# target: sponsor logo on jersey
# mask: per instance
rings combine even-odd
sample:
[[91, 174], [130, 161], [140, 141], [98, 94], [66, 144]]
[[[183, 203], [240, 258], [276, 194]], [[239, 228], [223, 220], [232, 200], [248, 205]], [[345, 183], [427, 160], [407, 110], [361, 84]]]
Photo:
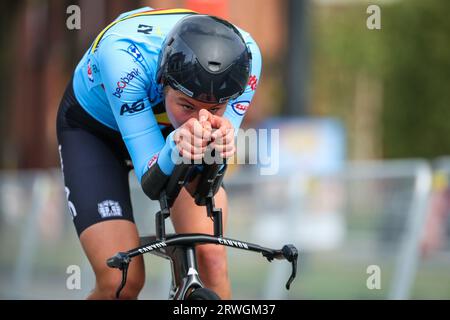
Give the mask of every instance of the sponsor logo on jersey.
[[143, 24], [139, 24], [137, 32], [143, 33], [146, 34], [150, 34], [152, 32], [153, 28], [153, 26], [151, 26]]
[[143, 55], [141, 54], [139, 50], [135, 45], [131, 44], [127, 49], [127, 52], [136, 59], [136, 61], [140, 62], [143, 61]]
[[147, 165], [148, 167], [149, 168], [153, 166], [157, 161], [159, 154], [158, 152], [157, 154], [156, 154], [149, 160]]
[[121, 98], [121, 94], [122, 94], [124, 89], [131, 81], [137, 77], [140, 73], [139, 69], [135, 68], [124, 77], [120, 78], [120, 81], [117, 82], [117, 86], [113, 95], [117, 97], [117, 98]]
[[118, 202], [116, 201], [110, 200], [106, 200], [99, 203], [98, 204], [98, 211], [102, 218], [105, 218], [117, 216], [122, 216], [122, 210]]
[[91, 61], [89, 58], [87, 65], [87, 72], [88, 80], [92, 82], [94, 82], [94, 78], [93, 74], [96, 73], [97, 73], [97, 66], [94, 64], [91, 65]]
[[120, 115], [132, 115], [140, 112], [145, 110], [146, 108], [146, 104], [143, 99], [141, 99], [137, 101], [130, 105], [126, 103], [121, 106]]
[[75, 206], [72, 201], [69, 200], [70, 192], [69, 188], [67, 187], [65, 187], [66, 196], [68, 204], [70, 214], [71, 214], [73, 220], [77, 215], [77, 212]]
[[237, 102], [231, 104], [233, 110], [237, 115], [242, 116], [245, 114], [249, 107], [250, 103], [250, 101], [237, 101]]
[[257, 86], [257, 82], [258, 80], [256, 76], [255, 75], [251, 75], [249, 78], [248, 84], [252, 90], [253, 91], [255, 90]]

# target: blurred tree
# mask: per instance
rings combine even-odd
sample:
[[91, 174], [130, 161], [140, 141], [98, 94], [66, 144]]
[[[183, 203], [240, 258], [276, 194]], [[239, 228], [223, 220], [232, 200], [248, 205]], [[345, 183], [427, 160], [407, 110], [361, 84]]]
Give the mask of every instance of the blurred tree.
[[314, 14], [311, 27], [312, 31], [312, 91], [311, 114], [318, 116], [330, 116], [340, 118], [345, 124], [349, 142], [349, 156], [354, 159], [379, 157], [381, 149], [381, 131], [380, 116], [382, 104], [382, 69], [384, 54], [381, 31], [367, 30], [366, 22], [367, 16], [366, 11], [367, 5], [363, 3], [354, 4], [336, 3], [332, 5], [316, 5], [313, 10]]
[[331, 5], [316, 5], [312, 24], [313, 36], [312, 69], [313, 79], [312, 110], [315, 115], [335, 116], [344, 120], [349, 134], [350, 158], [359, 158], [434, 157], [449, 153], [450, 145], [450, 124], [448, 120], [450, 113], [450, 41], [450, 21], [446, 14], [450, 9], [450, 2], [435, 0], [427, 1], [411, 0], [390, 2], [372, 1], [381, 7], [381, 30], [369, 30], [366, 25], [368, 2], [350, 3], [335, 3]]
[[447, 15], [450, 10], [450, 1], [441, 1], [437, 0], [425, 1], [416, 0], [396, 3], [385, 11], [383, 22], [385, 45], [387, 55], [385, 81], [385, 102], [383, 112], [384, 155], [388, 157], [434, 157], [450, 153], [450, 20]]
[[286, 86], [287, 100], [285, 106], [285, 114], [293, 116], [300, 116], [309, 114], [308, 106], [309, 102], [308, 95], [308, 87], [310, 71], [309, 68], [310, 47], [309, 30], [310, 23], [309, 19], [310, 13], [310, 0], [288, 0], [288, 17], [287, 22], [288, 26], [289, 48], [287, 52], [285, 60]]
[[15, 67], [13, 63], [13, 53], [11, 49], [11, 45], [14, 39], [14, 33], [13, 31], [20, 8], [23, 7], [23, 2], [11, 0], [0, 1], [0, 42], [2, 50], [0, 50], [0, 74], [7, 76], [8, 80], [4, 81], [2, 86], [0, 86], [0, 148], [1, 152], [0, 165], [8, 161], [7, 159], [11, 157], [11, 146], [8, 142], [8, 117], [10, 108], [9, 103], [11, 96], [11, 88], [14, 75]]
[[[56, 166], [58, 162], [55, 128], [56, 114], [61, 96], [77, 62], [93, 40], [97, 33], [121, 13], [139, 7], [139, 1], [101, 0], [97, 1], [77, 0], [59, 0], [37, 1], [0, 1], [2, 12], [0, 39], [3, 49], [0, 55], [0, 71], [11, 76], [7, 86], [0, 87], [2, 129], [0, 166], [4, 168], [34, 168]], [[69, 30], [66, 25], [67, 14], [66, 10], [69, 5], [79, 5], [81, 9], [81, 30]]]

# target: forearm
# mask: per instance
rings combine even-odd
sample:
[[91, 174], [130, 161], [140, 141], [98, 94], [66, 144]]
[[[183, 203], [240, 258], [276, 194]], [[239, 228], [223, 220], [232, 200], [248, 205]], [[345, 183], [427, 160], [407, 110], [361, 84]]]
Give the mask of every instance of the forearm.
[[141, 181], [142, 188], [145, 194], [153, 200], [157, 200], [161, 191], [165, 186], [172, 172], [179, 157], [173, 137], [174, 131], [166, 137], [166, 143], [158, 153], [153, 156], [154, 160], [150, 160], [150, 162], [143, 170]]

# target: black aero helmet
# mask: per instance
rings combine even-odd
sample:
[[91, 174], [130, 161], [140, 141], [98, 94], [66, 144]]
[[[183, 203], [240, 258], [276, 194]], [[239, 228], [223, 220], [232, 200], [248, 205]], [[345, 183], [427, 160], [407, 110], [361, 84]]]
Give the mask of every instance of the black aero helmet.
[[251, 55], [239, 31], [231, 23], [213, 16], [194, 14], [181, 19], [168, 34], [164, 40], [159, 58], [157, 77], [158, 83], [167, 84], [173, 88], [182, 92], [188, 96], [197, 100], [208, 103], [221, 103], [235, 98], [244, 92], [249, 78], [251, 65]]

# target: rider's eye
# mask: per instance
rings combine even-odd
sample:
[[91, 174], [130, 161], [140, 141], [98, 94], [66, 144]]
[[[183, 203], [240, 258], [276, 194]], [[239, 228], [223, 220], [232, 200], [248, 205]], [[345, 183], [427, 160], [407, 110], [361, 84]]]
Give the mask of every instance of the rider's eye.
[[187, 111], [192, 111], [193, 109], [194, 108], [188, 105], [182, 105], [183, 109]]
[[211, 113], [215, 113], [220, 109], [218, 108], [213, 108], [209, 110]]

